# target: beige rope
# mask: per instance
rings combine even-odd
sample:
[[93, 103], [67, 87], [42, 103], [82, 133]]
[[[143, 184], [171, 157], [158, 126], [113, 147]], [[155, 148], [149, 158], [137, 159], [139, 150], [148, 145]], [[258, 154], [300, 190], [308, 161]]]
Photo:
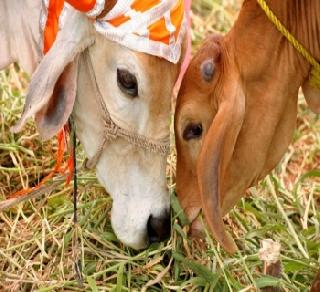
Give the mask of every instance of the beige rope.
[[169, 153], [169, 140], [157, 140], [135, 133], [133, 133], [120, 127], [113, 121], [105, 104], [101, 93], [97, 85], [96, 77], [93, 69], [92, 62], [88, 49], [87, 49], [84, 54], [85, 61], [88, 68], [91, 81], [94, 88], [94, 93], [101, 116], [104, 121], [104, 128], [103, 137], [100, 143], [94, 156], [86, 161], [86, 168], [93, 168], [97, 163], [100, 157], [107, 142], [114, 140], [118, 138], [122, 138], [134, 145], [145, 149], [153, 153], [158, 153], [164, 156]]

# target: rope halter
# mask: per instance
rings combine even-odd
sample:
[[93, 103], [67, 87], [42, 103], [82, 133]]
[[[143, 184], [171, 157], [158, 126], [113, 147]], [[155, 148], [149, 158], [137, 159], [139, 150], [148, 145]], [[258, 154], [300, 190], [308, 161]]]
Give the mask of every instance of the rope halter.
[[84, 53], [84, 58], [92, 85], [94, 89], [94, 96], [96, 100], [101, 118], [103, 119], [104, 125], [103, 137], [101, 140], [94, 156], [86, 161], [85, 166], [88, 168], [94, 168], [96, 165], [103, 151], [105, 146], [108, 141], [112, 141], [118, 138], [123, 138], [128, 142], [134, 145], [144, 149], [153, 153], [158, 153], [161, 155], [166, 156], [169, 152], [169, 139], [156, 140], [146, 136], [131, 132], [121, 127], [114, 122], [107, 108], [97, 84], [97, 81], [93, 67], [91, 57], [87, 48]]

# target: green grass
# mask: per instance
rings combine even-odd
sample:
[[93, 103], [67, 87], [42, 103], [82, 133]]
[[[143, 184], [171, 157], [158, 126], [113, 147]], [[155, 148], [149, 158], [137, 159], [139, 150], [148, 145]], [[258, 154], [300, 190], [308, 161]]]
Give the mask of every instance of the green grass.
[[[185, 220], [174, 195], [174, 183], [170, 178], [175, 172], [175, 154], [173, 149], [168, 161], [168, 176], [169, 188], [172, 195], [172, 236], [168, 242], [156, 244], [139, 253], [125, 247], [117, 241], [110, 224], [111, 199], [97, 182], [94, 173], [81, 170], [79, 176], [79, 227], [73, 228], [72, 190], [61, 183], [53, 193], [29, 201], [0, 213], [0, 291], [110, 291], [230, 291], [255, 291], [265, 285], [278, 285], [285, 291], [307, 291], [319, 267], [320, 255], [320, 170], [320, 117], [311, 113], [301, 96], [299, 100], [299, 115], [293, 142], [282, 161], [272, 173], [256, 187], [249, 190], [246, 195], [224, 220], [241, 250], [233, 256], [228, 256], [210, 236], [198, 241], [187, 238], [188, 225], [182, 226]], [[4, 200], [7, 195], [28, 185], [32, 186], [52, 169], [57, 146], [55, 140], [42, 143], [39, 139], [33, 123], [29, 122], [21, 134], [10, 134], [9, 129], [18, 118], [22, 110], [28, 79], [16, 66], [0, 72], [0, 200]], [[207, 32], [213, 30], [226, 31], [231, 26], [240, 1], [198, 1], [193, 1], [193, 44], [196, 49]], [[261, 240], [271, 238], [281, 243], [282, 276], [280, 280], [267, 278], [262, 272], [263, 265], [258, 256]], [[84, 279], [80, 287], [74, 270], [74, 258], [80, 258]], [[84, 156], [79, 147], [78, 161], [82, 163]]]

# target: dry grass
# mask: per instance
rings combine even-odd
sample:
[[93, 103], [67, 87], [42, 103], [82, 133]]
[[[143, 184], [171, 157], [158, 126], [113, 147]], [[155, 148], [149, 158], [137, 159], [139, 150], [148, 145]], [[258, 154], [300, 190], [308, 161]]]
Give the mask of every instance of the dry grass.
[[[186, 237], [187, 227], [182, 227], [183, 218], [174, 194], [174, 185], [169, 178], [173, 209], [171, 240], [165, 243], [154, 244], [144, 251], [139, 253], [125, 247], [118, 242], [111, 228], [109, 215], [111, 200], [96, 181], [94, 174], [82, 171], [79, 176], [79, 228], [73, 228], [73, 213], [70, 187], [65, 188], [63, 183], [49, 196], [31, 200], [7, 211], [0, 213], [0, 291], [110, 291], [140, 291], [144, 289], [151, 291], [254, 291], [268, 283], [279, 286], [285, 291], [306, 291], [319, 268], [320, 254], [320, 214], [319, 210], [320, 190], [320, 118], [311, 113], [301, 97], [299, 101], [299, 116], [293, 142], [282, 161], [269, 177], [248, 192], [248, 196], [237, 205], [226, 220], [241, 249], [235, 256], [229, 257], [209, 236], [201, 243], [192, 241]], [[18, 118], [22, 110], [28, 77], [12, 66], [4, 71], [0, 71], [0, 200], [22, 187], [35, 184], [53, 167], [56, 144], [54, 140], [42, 144], [32, 122], [18, 135], [10, 134], [9, 128]], [[193, 40], [195, 49], [206, 33], [212, 30], [225, 31], [231, 26], [240, 3], [236, 0], [198, 0], [193, 2]], [[260, 241], [265, 238], [272, 238], [281, 243], [282, 277], [279, 281], [263, 277], [262, 265], [258, 257]], [[74, 270], [75, 243], [78, 237], [81, 264], [83, 269], [84, 281], [82, 288], [78, 284]], [[169, 174], [174, 170], [175, 155], [173, 151], [169, 159]], [[79, 164], [83, 158], [83, 153], [79, 149]]]

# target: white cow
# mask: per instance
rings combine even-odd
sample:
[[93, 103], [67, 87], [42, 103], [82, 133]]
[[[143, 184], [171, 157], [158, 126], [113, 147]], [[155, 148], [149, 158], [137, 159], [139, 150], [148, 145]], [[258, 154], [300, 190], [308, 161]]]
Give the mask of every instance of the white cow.
[[23, 114], [19, 123], [13, 129], [18, 132], [29, 117], [35, 116], [37, 127], [42, 137], [48, 139], [55, 135], [67, 120], [73, 111], [78, 136], [91, 163], [96, 169], [98, 179], [113, 199], [111, 222], [117, 237], [125, 244], [136, 249], [146, 248], [150, 241], [163, 237], [169, 231], [169, 197], [166, 185], [166, 154], [162, 153], [169, 135], [169, 121], [171, 92], [178, 74], [179, 66], [157, 57], [133, 51], [114, 42], [109, 41], [103, 36], [97, 33], [92, 23], [86, 16], [74, 11], [70, 12], [51, 50], [44, 57], [42, 51], [42, 37], [39, 27], [41, 0], [0, 0], [0, 70], [17, 61], [25, 71], [33, 74]]

